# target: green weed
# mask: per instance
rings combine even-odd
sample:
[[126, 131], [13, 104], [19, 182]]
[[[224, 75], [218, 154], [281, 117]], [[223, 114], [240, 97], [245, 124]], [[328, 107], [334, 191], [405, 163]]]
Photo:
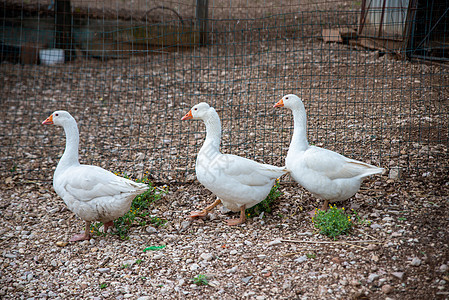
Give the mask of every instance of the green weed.
[[193, 279], [193, 283], [199, 286], [203, 285], [207, 285], [209, 284], [208, 281], [207, 276], [202, 274], [200, 274], [196, 276]]
[[278, 180], [276, 180], [276, 184], [272, 187], [270, 192], [266, 198], [262, 201], [256, 205], [246, 210], [246, 213], [248, 218], [252, 218], [260, 215], [262, 212], [271, 213], [272, 209], [271, 207], [275, 200], [280, 197], [282, 193], [279, 189], [280, 185]]
[[338, 208], [335, 206], [329, 205], [329, 210], [325, 211], [319, 209], [315, 212], [315, 216], [311, 219], [315, 227], [315, 228], [319, 229], [321, 234], [325, 235], [332, 238], [336, 241], [336, 237], [340, 235], [349, 233], [353, 226], [353, 223], [350, 215], [346, 214], [344, 208]]
[[108, 283], [101, 283], [99, 286], [100, 289], [104, 289], [104, 288], [108, 287]]

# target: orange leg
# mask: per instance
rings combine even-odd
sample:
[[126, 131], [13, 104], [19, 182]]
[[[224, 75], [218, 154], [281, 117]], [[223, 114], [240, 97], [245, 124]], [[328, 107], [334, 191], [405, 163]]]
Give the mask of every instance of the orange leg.
[[90, 226], [91, 222], [89, 221], [85, 221], [86, 227], [85, 232], [82, 234], [77, 234], [72, 237], [69, 241], [72, 242], [85, 240], [89, 240], [90, 238]]
[[226, 221], [227, 223], [227, 225], [232, 226], [238, 225], [244, 223], [246, 221], [246, 217], [245, 210], [246, 206], [244, 205], [243, 205], [240, 210], [240, 217], [237, 219], [230, 219]]
[[206, 208], [199, 212], [191, 212], [190, 215], [191, 218], [199, 217], [203, 217], [207, 216], [208, 213], [215, 207], [221, 203], [221, 200], [219, 199], [217, 199], [214, 203], [206, 207]]
[[114, 223], [113, 225], [113, 221], [109, 221], [111, 222], [104, 223], [104, 233], [108, 233], [107, 232], [110, 227], [113, 227]]

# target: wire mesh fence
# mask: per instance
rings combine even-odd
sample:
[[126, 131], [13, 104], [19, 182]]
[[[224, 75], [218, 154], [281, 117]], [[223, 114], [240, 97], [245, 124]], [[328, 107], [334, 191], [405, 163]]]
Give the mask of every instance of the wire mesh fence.
[[[140, 175], [148, 171], [155, 181], [188, 181], [193, 179], [195, 156], [204, 139], [204, 125], [199, 122], [184, 123], [179, 119], [196, 103], [205, 101], [216, 108], [222, 120], [223, 130], [222, 151], [277, 165], [283, 165], [292, 133], [292, 117], [288, 112], [272, 109], [273, 104], [284, 94], [294, 93], [303, 98], [308, 115], [308, 132], [309, 142], [385, 168], [399, 167], [419, 176], [428, 172], [447, 172], [449, 78], [448, 63], [447, 9], [441, 5], [426, 6], [419, 1], [261, 1], [119, 1], [11, 1], [2, 1], [0, 38], [1, 42], [0, 88], [1, 106], [1, 155], [2, 173], [32, 180], [51, 180], [51, 172], [63, 150], [65, 137], [61, 129], [44, 127], [39, 124], [54, 110], [66, 109], [78, 120], [81, 135], [80, 160], [84, 163], [98, 165], [110, 170]], [[199, 2], [208, 3], [205, 38], [197, 25], [204, 21], [198, 14]]]

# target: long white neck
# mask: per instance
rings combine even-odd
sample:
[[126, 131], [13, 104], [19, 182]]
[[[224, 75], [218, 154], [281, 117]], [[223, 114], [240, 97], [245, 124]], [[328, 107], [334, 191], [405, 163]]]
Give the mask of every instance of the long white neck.
[[294, 123], [294, 129], [289, 151], [304, 151], [308, 148], [307, 133], [307, 120], [306, 113], [304, 107], [299, 107], [292, 109]]
[[221, 139], [221, 124], [220, 119], [215, 109], [211, 108], [207, 116], [203, 120], [205, 124], [206, 128], [206, 138], [204, 143], [200, 151], [200, 152], [215, 153], [219, 152], [219, 150]]
[[65, 132], [66, 138], [66, 145], [65, 150], [60, 160], [56, 169], [55, 173], [62, 171], [66, 168], [75, 165], [79, 165], [78, 155], [79, 139], [79, 133], [77, 125], [74, 119], [67, 122], [63, 127]]

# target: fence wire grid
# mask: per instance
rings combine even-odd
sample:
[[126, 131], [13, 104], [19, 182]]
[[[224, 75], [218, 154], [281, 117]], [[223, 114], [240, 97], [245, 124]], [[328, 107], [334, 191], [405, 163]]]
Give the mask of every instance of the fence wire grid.
[[[147, 171], [154, 181], [186, 182], [194, 179], [194, 161], [205, 136], [205, 126], [200, 122], [179, 120], [194, 104], [204, 101], [217, 109], [223, 125], [222, 152], [236, 154], [265, 163], [283, 165], [292, 134], [292, 117], [290, 111], [271, 108], [284, 94], [295, 93], [304, 100], [308, 116], [308, 138], [310, 143], [336, 151], [346, 156], [389, 169], [397, 166], [413, 175], [446, 174], [448, 170], [449, 36], [447, 11], [444, 2], [400, 1], [153, 1], [144, 0], [130, 1], [13, 1], [1, 2], [0, 31], [1, 164], [3, 176], [17, 176], [28, 180], [49, 181], [65, 144], [64, 131], [59, 128], [42, 126], [41, 122], [54, 110], [65, 109], [78, 121], [80, 132], [80, 159], [82, 163], [98, 165], [112, 171], [142, 176]], [[199, 7], [207, 4], [206, 15]]]

